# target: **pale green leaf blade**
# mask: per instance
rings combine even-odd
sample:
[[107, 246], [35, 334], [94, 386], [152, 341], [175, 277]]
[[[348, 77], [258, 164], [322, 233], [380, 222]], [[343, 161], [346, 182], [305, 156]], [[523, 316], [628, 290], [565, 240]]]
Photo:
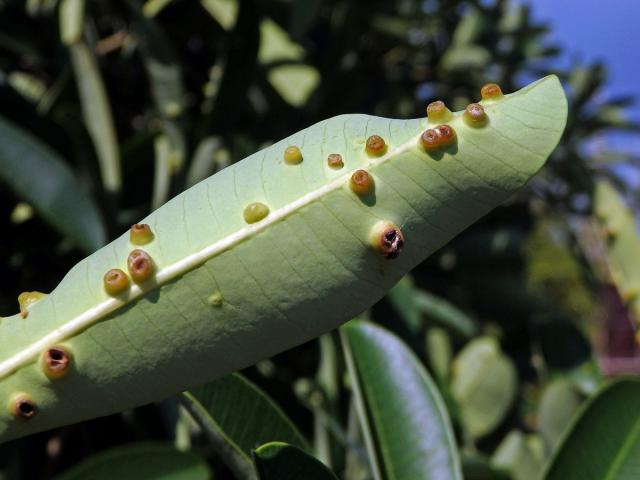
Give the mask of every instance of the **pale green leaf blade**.
[[585, 405], [580, 416], [560, 445], [544, 476], [545, 480], [563, 480], [571, 478], [579, 478], [583, 480], [630, 480], [637, 479], [640, 471], [640, 389], [640, 380], [629, 379], [612, 383], [604, 388]]
[[35, 207], [45, 220], [62, 233], [70, 237], [86, 252], [92, 252], [104, 245], [106, 241], [106, 230], [100, 213], [91, 197], [86, 194], [71, 170], [56, 152], [29, 133], [0, 116], [0, 180], [12, 190], [19, 197]]
[[[562, 135], [566, 117], [566, 99], [557, 77], [547, 77], [513, 94], [483, 103], [488, 121], [480, 127], [470, 126], [458, 112], [447, 121], [458, 135], [455, 145], [427, 154], [419, 142], [423, 130], [436, 125], [424, 119], [394, 120], [364, 115], [344, 115], [325, 120], [296, 133], [198, 183], [139, 222], [150, 225], [154, 240], [141, 246], [132, 244], [128, 231], [72, 268], [53, 292], [29, 308], [27, 322], [17, 314], [0, 322], [0, 400], [14, 403], [16, 393], [30, 394], [38, 413], [23, 422], [7, 409], [0, 413], [0, 441], [144, 404], [210, 381], [328, 332], [378, 302], [403, 275], [471, 224], [514, 194], [540, 169]], [[104, 287], [104, 274], [115, 267], [127, 272], [127, 258], [134, 248], [146, 250], [154, 267], [147, 281], [134, 282], [121, 296], [109, 296]], [[53, 381], [44, 375], [38, 358], [62, 343], [73, 357], [66, 377]], [[397, 258], [387, 260], [381, 232], [389, 228], [389, 221], [402, 231], [403, 247]], [[362, 198], [350, 188], [352, 174], [363, 168], [374, 180], [374, 194]], [[365, 139], [375, 134], [385, 138], [387, 152], [378, 156], [366, 152]], [[303, 161], [297, 164], [284, 163], [285, 148], [296, 144], [302, 151]], [[257, 201], [266, 217], [245, 217], [245, 209]], [[344, 166], [335, 170], [328, 165], [328, 154], [340, 153]]]
[[337, 476], [318, 460], [297, 447], [280, 442], [272, 442], [261, 446], [253, 452], [253, 456], [259, 476], [259, 480], [338, 480]]
[[106, 91], [96, 60], [87, 45], [80, 42], [69, 46], [71, 61], [78, 89], [85, 124], [93, 142], [99, 162], [102, 180], [105, 190], [112, 194], [120, 192], [122, 184], [119, 147]]
[[380, 454], [378, 458], [379, 467], [384, 473], [384, 478], [403, 479], [446, 480], [461, 479], [460, 461], [446, 408], [437, 388], [424, 367], [404, 343], [394, 335], [380, 327], [365, 321], [352, 321], [342, 328], [348, 347], [348, 351], [353, 360], [358, 383], [362, 393], [376, 447]]
[[566, 378], [558, 378], [547, 385], [543, 391], [538, 410], [538, 429], [545, 442], [548, 452], [553, 451], [571, 422], [581, 403], [581, 399], [579, 394], [571, 381]]
[[634, 214], [625, 204], [619, 193], [608, 183], [601, 181], [596, 184], [594, 198], [594, 212], [599, 221], [606, 251], [606, 263], [610, 270], [611, 278], [614, 282], [623, 300], [627, 302], [636, 319], [640, 323], [640, 257], [636, 254], [640, 248], [640, 240]]
[[229, 30], [233, 28], [237, 19], [239, 4], [238, 6], [238, 0], [199, 0], [203, 7], [225, 30]]
[[135, 443], [103, 451], [84, 460], [56, 478], [56, 480], [110, 480], [114, 479], [123, 480], [209, 480], [213, 478], [206, 461], [194, 453], [177, 451], [173, 446], [159, 443]]
[[515, 430], [506, 435], [492, 456], [491, 463], [496, 469], [508, 472], [513, 480], [537, 480], [543, 467], [543, 460], [531, 446], [530, 443], [531, 437], [528, 438], [520, 431]]
[[61, 0], [59, 8], [59, 20], [61, 40], [66, 45], [71, 45], [79, 42], [82, 37], [84, 20], [85, 0]]
[[187, 172], [186, 185], [190, 187], [203, 180], [215, 172], [216, 166], [216, 153], [222, 149], [222, 140], [216, 136], [207, 136], [199, 142], [194, 152], [190, 166]]
[[491, 337], [481, 337], [473, 340], [462, 349], [455, 359], [452, 367], [453, 373], [451, 388], [452, 393], [459, 405], [464, 426], [472, 437], [480, 437], [492, 431], [501, 422], [508, 411], [516, 394], [517, 378], [515, 367], [509, 358], [503, 354], [496, 340]]

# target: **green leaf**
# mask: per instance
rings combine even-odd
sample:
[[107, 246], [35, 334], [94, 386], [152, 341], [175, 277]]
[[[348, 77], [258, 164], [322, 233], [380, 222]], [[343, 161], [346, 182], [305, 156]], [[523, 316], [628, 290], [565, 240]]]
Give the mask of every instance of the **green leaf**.
[[170, 445], [155, 443], [134, 443], [104, 451], [89, 457], [56, 478], [56, 480], [111, 480], [115, 478], [119, 480], [211, 480], [213, 477], [204, 459], [191, 452], [180, 452]]
[[225, 30], [229, 30], [233, 28], [236, 22], [238, 13], [238, 0], [201, 0], [202, 5], [210, 14]]
[[155, 139], [154, 144], [155, 163], [154, 174], [153, 191], [151, 203], [155, 210], [165, 203], [169, 196], [171, 163], [171, 158], [173, 153], [169, 139], [164, 135], [160, 135]]
[[444, 382], [448, 380], [452, 354], [452, 348], [450, 339], [446, 331], [438, 327], [433, 327], [428, 329], [425, 335], [425, 339], [427, 355], [431, 368], [437, 380]]
[[402, 479], [446, 480], [461, 479], [460, 462], [455, 441], [445, 406], [434, 383], [420, 362], [404, 343], [388, 331], [371, 323], [362, 321], [352, 321], [343, 327], [348, 362], [353, 382], [357, 382], [366, 412], [366, 422], [371, 424], [367, 427], [373, 437], [376, 451], [369, 454], [378, 456], [377, 463], [385, 478]]
[[509, 358], [502, 353], [496, 340], [491, 337], [480, 337], [472, 341], [463, 348], [455, 359], [452, 367], [453, 373], [451, 389], [452, 393], [459, 405], [464, 426], [472, 437], [479, 437], [491, 432], [502, 420], [508, 411], [515, 396], [517, 385], [516, 370]]
[[[9, 409], [0, 410], [0, 441], [147, 403], [208, 382], [328, 332], [380, 300], [400, 278], [468, 226], [507, 199], [540, 169], [562, 134], [566, 117], [566, 100], [556, 77], [547, 77], [514, 94], [483, 102], [488, 122], [477, 126], [469, 125], [460, 112], [446, 120], [458, 137], [452, 146], [426, 153], [420, 142], [422, 131], [437, 124], [424, 119], [393, 120], [363, 115], [343, 115], [315, 124], [221, 171], [174, 198], [139, 222], [149, 225], [154, 237], [144, 245], [131, 244], [129, 231], [72, 268], [51, 295], [30, 306], [28, 320], [16, 314], [0, 321], [0, 401], [10, 402], [20, 391], [31, 396], [38, 412], [26, 422], [14, 417]], [[128, 255], [137, 247], [149, 255], [147, 274], [114, 297], [104, 288], [104, 274], [115, 267], [127, 272]], [[66, 377], [49, 381], [37, 359], [56, 344], [63, 344], [73, 358]], [[351, 176], [365, 168], [373, 182], [369, 194], [361, 196], [352, 189]], [[366, 138], [381, 134], [388, 147], [380, 156], [366, 152]], [[294, 164], [284, 163], [284, 151], [291, 145], [301, 148], [302, 162]], [[326, 160], [329, 154], [340, 153], [345, 166], [333, 170]], [[384, 246], [383, 232], [395, 240]], [[397, 259], [384, 258], [400, 249]]]
[[260, 480], [337, 480], [337, 476], [330, 471], [324, 464], [297, 447], [280, 442], [271, 442], [257, 448], [253, 453], [254, 462], [258, 471]]
[[282, 441], [305, 450], [309, 448], [307, 442], [283, 411], [258, 387], [239, 374], [233, 374], [221, 378], [206, 385], [183, 394], [191, 405], [190, 412], [197, 412], [197, 420], [221, 432], [229, 443], [246, 461], [250, 461], [252, 450], [258, 446], [269, 441]]
[[634, 214], [625, 204], [622, 198], [609, 183], [601, 181], [596, 184], [594, 199], [594, 212], [599, 222], [605, 242], [606, 254], [605, 258], [610, 271], [610, 277], [615, 284], [622, 298], [629, 306], [637, 321], [640, 321], [640, 259], [637, 253], [640, 248], [640, 242]]
[[62, 233], [70, 237], [86, 252], [91, 252], [103, 246], [106, 241], [106, 233], [102, 218], [93, 200], [84, 191], [67, 164], [49, 147], [27, 132], [0, 116], [0, 180], [12, 190], [19, 197], [34, 206], [46, 221]]
[[416, 290], [413, 301], [417, 309], [431, 321], [454, 332], [463, 337], [467, 338], [471, 337], [477, 333], [477, 328], [475, 322], [468, 315], [446, 300], [423, 290]]
[[287, 32], [282, 29], [278, 24], [269, 19], [264, 19], [260, 25], [260, 48], [258, 54], [258, 58], [261, 64], [268, 65], [273, 62], [284, 61], [296, 62], [272, 66], [268, 69], [267, 78], [274, 89], [290, 104], [298, 107], [303, 105], [320, 82], [320, 75], [315, 67], [299, 63], [304, 57], [304, 48], [291, 40]]
[[59, 20], [61, 40], [66, 45], [71, 45], [80, 41], [82, 37], [84, 20], [85, 0], [61, 0], [59, 8]]
[[219, 136], [208, 136], [201, 140], [198, 144], [193, 155], [192, 161], [187, 173], [186, 184], [190, 187], [203, 180], [215, 172], [216, 166], [216, 160], [215, 155], [222, 147], [222, 142]]
[[173, 0], [147, 0], [144, 4], [142, 8], [143, 15], [150, 18], [155, 16]]
[[119, 149], [114, 125], [105, 88], [95, 58], [87, 46], [83, 43], [75, 43], [69, 47], [70, 54], [79, 94], [85, 124], [93, 142], [99, 162], [103, 185], [108, 193], [119, 193], [122, 185]]
[[556, 452], [545, 475], [545, 480], [563, 480], [571, 478], [578, 478], [582, 480], [630, 480], [638, 478], [638, 460], [640, 453], [640, 380], [628, 379], [609, 384], [585, 405], [580, 416], [574, 424]]
[[538, 429], [544, 440], [548, 451], [553, 451], [573, 418], [581, 403], [581, 398], [570, 380], [565, 378], [560, 378], [553, 381], [545, 387], [540, 402], [538, 413]]
[[483, 15], [478, 8], [472, 6], [468, 6], [465, 11], [453, 34], [452, 43], [457, 47], [470, 45], [476, 43], [478, 37], [484, 28], [485, 22]]
[[453, 46], [448, 49], [442, 57], [440, 63], [440, 67], [447, 72], [469, 70], [484, 68], [491, 59], [491, 54], [486, 48], [476, 45], [465, 45], [463, 46]]
[[495, 468], [508, 472], [513, 480], [537, 480], [543, 467], [543, 458], [539, 455], [532, 443], [539, 439], [538, 437], [526, 436], [521, 432], [514, 430], [507, 435], [500, 444], [492, 457], [491, 462]]
[[387, 297], [393, 306], [398, 312], [411, 330], [415, 332], [419, 330], [423, 323], [423, 317], [468, 338], [474, 335], [477, 329], [473, 320], [459, 309], [444, 299], [435, 295], [415, 287], [410, 276], [406, 276], [395, 285], [388, 294]]
[[180, 116], [184, 110], [185, 98], [185, 89], [183, 84], [181, 66], [172, 44], [167, 35], [154, 20], [148, 18], [136, 17], [134, 28], [139, 44], [140, 52], [148, 75], [155, 106], [162, 117], [170, 119]]

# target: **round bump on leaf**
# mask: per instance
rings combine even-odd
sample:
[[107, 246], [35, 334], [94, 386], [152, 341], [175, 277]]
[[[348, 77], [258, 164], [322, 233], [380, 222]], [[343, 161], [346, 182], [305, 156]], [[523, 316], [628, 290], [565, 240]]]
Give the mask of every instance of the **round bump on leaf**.
[[207, 299], [207, 303], [212, 306], [215, 307], [220, 307], [223, 305], [224, 299], [222, 295], [219, 291], [216, 291], [210, 295]]
[[37, 408], [35, 403], [29, 395], [25, 393], [18, 393], [11, 398], [9, 405], [9, 412], [15, 417], [20, 419], [27, 420], [35, 416], [37, 412]]
[[130, 277], [135, 283], [141, 283], [151, 278], [154, 272], [154, 267], [153, 262], [149, 254], [143, 250], [139, 249], [134, 249], [129, 255], [127, 259], [127, 265]]
[[485, 124], [487, 120], [487, 116], [484, 109], [480, 104], [476, 103], [470, 103], [466, 108], [464, 112], [463, 117], [465, 121], [468, 125], [476, 127], [481, 126]]
[[302, 153], [300, 149], [296, 146], [290, 146], [285, 149], [283, 158], [284, 158], [285, 163], [289, 164], [294, 165], [301, 163], [303, 159]]
[[44, 374], [51, 379], [56, 379], [64, 377], [69, 371], [71, 367], [71, 355], [67, 348], [59, 345], [48, 348], [48, 349], [43, 352], [41, 363]]
[[452, 112], [448, 109], [443, 101], [438, 100], [429, 104], [426, 109], [428, 120], [433, 123], [440, 123], [445, 122], [450, 120], [452, 116]]
[[405, 242], [403, 234], [399, 227], [393, 223], [381, 221], [375, 224], [371, 231], [371, 244], [385, 259], [393, 259], [397, 257], [403, 249]]
[[135, 245], [142, 245], [146, 244], [150, 242], [154, 239], [154, 235], [149, 225], [147, 224], [133, 224], [130, 229], [130, 242]]
[[328, 155], [327, 162], [329, 167], [335, 169], [339, 169], [343, 168], [344, 164], [342, 155], [335, 153], [333, 153]]
[[129, 288], [130, 283], [129, 279], [124, 271], [118, 268], [109, 270], [105, 273], [103, 281], [105, 290], [109, 295], [114, 296], [120, 294]]
[[385, 153], [387, 148], [385, 141], [381, 136], [377, 135], [372, 135], [367, 138], [365, 147], [367, 154], [375, 156], [379, 156]]
[[450, 126], [446, 124], [436, 126], [435, 130], [439, 138], [439, 142], [441, 146], [449, 146], [453, 144], [456, 140], [456, 134], [454, 129]]
[[373, 192], [374, 188], [374, 181], [372, 176], [365, 170], [359, 169], [354, 172], [351, 177], [350, 182], [350, 187], [354, 193], [360, 196], [365, 196]]
[[439, 148], [440, 144], [440, 137], [435, 129], [428, 129], [422, 133], [420, 138], [420, 142], [423, 148], [427, 151], [434, 151]]
[[487, 100], [496, 99], [502, 97], [503, 93], [499, 85], [494, 83], [490, 83], [485, 85], [481, 88], [481, 96], [483, 100]]
[[262, 203], [258, 202], [254, 202], [246, 206], [243, 212], [243, 216], [246, 223], [251, 224], [258, 222], [268, 216], [269, 212], [269, 207]]

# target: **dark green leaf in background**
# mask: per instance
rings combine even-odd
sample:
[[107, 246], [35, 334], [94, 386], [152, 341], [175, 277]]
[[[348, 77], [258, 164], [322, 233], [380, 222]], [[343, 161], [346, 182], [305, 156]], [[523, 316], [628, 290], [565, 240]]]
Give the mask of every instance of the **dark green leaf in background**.
[[435, 385], [423, 366], [406, 345], [390, 332], [369, 322], [353, 321], [342, 328], [348, 357], [352, 359], [357, 377], [352, 380], [358, 383], [362, 393], [381, 469], [385, 478], [400, 480], [448, 480], [461, 479], [460, 463], [454, 438], [445, 406]]
[[159, 443], [137, 443], [123, 446], [104, 451], [89, 457], [55, 479], [58, 480], [201, 480], [211, 480], [213, 477], [204, 459], [191, 452], [183, 452], [176, 450], [173, 446]]
[[260, 480], [338, 480], [336, 476], [321, 462], [297, 447], [280, 442], [272, 442], [259, 447], [253, 452], [253, 456]]
[[308, 450], [308, 444], [304, 438], [282, 410], [263, 392], [259, 388], [239, 374], [232, 374], [212, 382], [202, 387], [189, 391], [184, 394], [188, 401], [222, 433], [237, 452], [244, 456], [246, 460], [250, 461], [252, 450], [262, 444], [271, 441], [281, 441]]
[[545, 480], [566, 480], [570, 479], [591, 480], [635, 480], [640, 478], [640, 380], [628, 379], [609, 384], [587, 403], [581, 414], [558, 449], [545, 476]]
[[86, 252], [92, 252], [106, 243], [106, 233], [102, 218], [94, 202], [86, 193], [70, 169], [57, 153], [27, 132], [16, 126], [4, 118], [0, 118], [0, 180], [10, 188], [18, 197], [34, 206], [44, 219], [63, 234], [69, 236]]

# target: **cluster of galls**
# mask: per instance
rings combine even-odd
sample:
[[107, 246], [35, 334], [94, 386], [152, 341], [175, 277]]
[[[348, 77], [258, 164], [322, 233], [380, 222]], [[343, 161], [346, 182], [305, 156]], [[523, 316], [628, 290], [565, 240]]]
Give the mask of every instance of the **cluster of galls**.
[[[430, 152], [453, 145], [456, 141], [456, 134], [454, 129], [446, 123], [453, 118], [453, 114], [442, 101], [436, 101], [429, 104], [426, 109], [429, 123], [440, 124], [432, 129], [428, 129], [421, 134], [420, 142], [425, 151]], [[476, 128], [485, 126], [488, 122], [488, 118], [483, 106], [478, 103], [471, 103], [465, 109], [462, 116], [463, 120], [468, 126]], [[503, 96], [501, 89], [497, 84], [492, 83], [483, 86], [481, 90], [481, 96], [484, 101], [497, 100]]]
[[[129, 289], [130, 285], [130, 279], [136, 283], [142, 283], [151, 278], [155, 270], [153, 261], [148, 253], [141, 249], [133, 249], [127, 259], [128, 276], [122, 269], [116, 268], [107, 271], [104, 276], [104, 286], [105, 290], [109, 295], [114, 296], [120, 295]], [[134, 224], [130, 230], [130, 242], [135, 245], [143, 245], [152, 241], [154, 236], [149, 225], [145, 224]]]
[[[45, 376], [52, 380], [58, 380], [66, 376], [71, 369], [72, 363], [72, 357], [70, 351], [64, 345], [56, 345], [45, 350], [42, 354], [40, 360], [40, 367]], [[38, 409], [36, 403], [28, 393], [20, 392], [11, 397], [9, 405], [9, 411], [15, 418], [26, 420], [30, 419], [36, 415]]]
[[452, 127], [446, 124], [442, 124], [432, 129], [428, 129], [421, 134], [420, 139], [420, 143], [425, 150], [431, 152], [454, 144], [456, 140], [456, 134]]
[[[384, 228], [377, 224], [372, 230], [371, 243], [380, 252], [383, 257], [390, 259], [396, 257], [404, 246], [404, 238], [398, 227], [386, 222]], [[373, 176], [365, 170], [359, 168], [351, 176], [349, 180], [349, 187], [358, 196], [365, 197], [373, 194], [375, 189]], [[243, 211], [243, 218], [247, 224], [257, 223], [267, 217], [270, 211], [268, 206], [260, 202], [254, 202], [247, 205]], [[378, 135], [371, 135], [365, 142], [365, 153], [373, 158], [384, 155], [387, 150], [387, 145], [384, 139]], [[298, 165], [303, 162], [303, 155], [299, 147], [292, 145], [284, 149], [283, 162], [287, 165]], [[342, 155], [338, 153], [332, 153], [327, 156], [327, 165], [332, 169], [338, 170], [344, 168], [344, 161]]]

